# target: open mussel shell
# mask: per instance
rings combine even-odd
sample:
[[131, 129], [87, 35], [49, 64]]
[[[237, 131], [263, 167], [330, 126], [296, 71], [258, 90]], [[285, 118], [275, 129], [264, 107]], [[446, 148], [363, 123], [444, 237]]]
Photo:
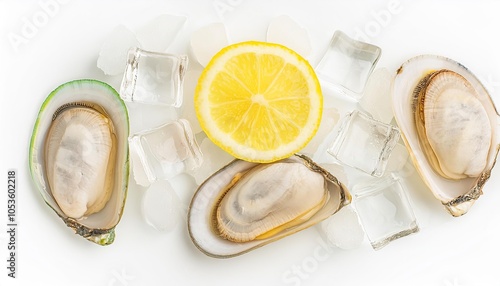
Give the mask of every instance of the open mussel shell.
[[295, 155], [289, 158], [266, 164], [234, 160], [207, 179], [198, 189], [192, 199], [188, 215], [188, 228], [191, 239], [198, 249], [209, 256], [219, 258], [233, 257], [247, 252], [309, 227], [329, 217], [351, 202], [351, 197], [346, 187], [331, 174], [303, 155]]
[[404, 141], [410, 153], [414, 164], [420, 175], [435, 196], [454, 217], [465, 214], [479, 197], [495, 163], [500, 145], [499, 115], [488, 92], [480, 82], [466, 67], [455, 61], [444, 57], [432, 55], [422, 55], [410, 59], [399, 68], [395, 77], [392, 90], [393, 108], [396, 120], [402, 132]]
[[66, 224], [78, 234], [90, 241], [102, 245], [112, 244], [115, 237], [114, 230], [122, 215], [127, 192], [129, 171], [128, 148], [129, 121], [126, 106], [112, 87], [100, 81], [87, 79], [68, 82], [55, 89], [46, 99], [42, 105], [35, 123], [29, 150], [29, 165], [32, 178], [37, 188], [45, 201]]

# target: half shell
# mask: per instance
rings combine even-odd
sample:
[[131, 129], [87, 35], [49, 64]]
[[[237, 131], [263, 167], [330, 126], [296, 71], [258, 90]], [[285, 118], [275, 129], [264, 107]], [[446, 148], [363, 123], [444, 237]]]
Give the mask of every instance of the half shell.
[[235, 160], [208, 178], [199, 188], [192, 199], [188, 215], [188, 228], [192, 241], [205, 254], [213, 257], [224, 258], [239, 255], [309, 227], [329, 217], [351, 201], [351, 197], [345, 186], [332, 175], [304, 155], [295, 155], [289, 158], [272, 163], [264, 164]]
[[62, 85], [53, 91], [43, 103], [38, 115], [30, 143], [29, 162], [32, 178], [45, 201], [69, 227], [84, 238], [101, 245], [111, 244], [114, 240], [114, 229], [120, 220], [125, 202], [128, 184], [129, 167], [128, 160], [128, 136], [129, 130], [127, 109], [115, 90], [105, 83], [94, 80], [76, 80]]
[[488, 92], [474, 75], [462, 65], [448, 58], [430, 55], [424, 55], [411, 58], [399, 68], [393, 84], [393, 107], [396, 119], [415, 166], [422, 178], [433, 193], [453, 216], [459, 216], [465, 214], [482, 193], [482, 187], [489, 177], [495, 163], [500, 144], [499, 115]]

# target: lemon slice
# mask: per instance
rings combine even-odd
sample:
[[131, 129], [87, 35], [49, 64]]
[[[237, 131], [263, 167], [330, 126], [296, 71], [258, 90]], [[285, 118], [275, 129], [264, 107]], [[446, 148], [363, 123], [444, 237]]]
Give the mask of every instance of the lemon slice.
[[322, 97], [320, 85], [313, 69], [305, 59], [295, 52], [281, 45], [269, 43], [249, 41], [225, 47], [214, 56], [204, 70], [198, 82], [195, 93], [195, 108], [200, 125], [210, 139], [217, 145], [235, 157], [252, 162], [270, 162], [288, 157], [301, 149], [312, 139], [320, 124], [322, 109]]

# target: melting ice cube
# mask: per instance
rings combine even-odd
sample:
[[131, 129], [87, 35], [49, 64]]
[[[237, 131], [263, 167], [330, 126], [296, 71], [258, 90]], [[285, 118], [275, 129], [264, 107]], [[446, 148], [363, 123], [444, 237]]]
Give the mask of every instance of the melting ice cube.
[[321, 223], [320, 228], [322, 232], [322, 236], [327, 242], [345, 250], [354, 249], [360, 246], [364, 239], [364, 233], [355, 211], [350, 206], [346, 206], [330, 217]]
[[197, 83], [202, 71], [201, 69], [193, 69], [195, 70], [190, 70], [186, 72], [184, 79], [184, 89], [183, 93], [184, 95], [182, 107], [182, 117], [189, 121], [194, 134], [197, 134], [202, 131], [202, 129], [197, 118], [194, 105], [194, 94]]
[[226, 30], [224, 24], [220, 23], [214, 23], [203, 27], [198, 30], [193, 32], [191, 36], [191, 48], [197, 60], [202, 66], [206, 66], [210, 60], [219, 50], [228, 45], [228, 40]]
[[138, 40], [145, 49], [156, 52], [165, 52], [170, 45], [172, 44], [176, 37], [182, 29], [188, 17], [164, 14], [166, 15], [161, 15], [145, 24], [145, 25], [138, 29], [136, 33]]
[[124, 72], [127, 61], [127, 55], [130, 48], [136, 47], [140, 47], [140, 45], [134, 34], [129, 29], [122, 25], [119, 25], [109, 34], [100, 51], [97, 62], [97, 66], [107, 75], [118, 75]]
[[306, 57], [310, 54], [311, 50], [311, 46], [309, 37], [308, 33], [306, 29], [302, 27], [290, 17], [285, 15], [283, 15], [273, 19], [269, 25], [267, 32], [267, 41], [280, 44], [286, 46], [291, 49], [295, 51], [302, 56]]
[[202, 142], [200, 146], [201, 150], [204, 159], [202, 165], [192, 173], [195, 179], [197, 184], [201, 184], [211, 175], [220, 169], [234, 159], [231, 155], [226, 152], [213, 143], [209, 138], [205, 138]]
[[312, 139], [301, 152], [311, 155], [315, 154], [319, 146], [327, 136], [333, 130], [334, 126], [338, 123], [340, 115], [336, 108], [326, 108], [323, 110], [321, 122], [319, 128], [317, 132]]
[[152, 184], [145, 192], [143, 195], [141, 208], [143, 217], [149, 225], [160, 231], [169, 231], [173, 230], [181, 218], [182, 209], [182, 205], [178, 196], [168, 181], [162, 180]]
[[391, 94], [391, 84], [394, 76], [385, 68], [381, 68], [374, 71], [367, 82], [364, 93], [359, 103], [359, 104], [364, 110], [372, 115], [374, 119], [378, 120], [385, 123], [389, 123], [393, 117]]

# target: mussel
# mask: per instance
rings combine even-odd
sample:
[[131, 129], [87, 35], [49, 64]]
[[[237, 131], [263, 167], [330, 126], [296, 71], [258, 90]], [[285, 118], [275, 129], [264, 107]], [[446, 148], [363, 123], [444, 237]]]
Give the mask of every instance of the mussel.
[[405, 143], [410, 151], [414, 163], [421, 176], [433, 193], [453, 216], [459, 216], [465, 214], [482, 193], [482, 188], [489, 177], [496, 160], [500, 144], [499, 114], [488, 92], [476, 77], [460, 63], [444, 57], [429, 55], [424, 55], [410, 59], [399, 68], [393, 84], [393, 107], [396, 120], [402, 132]]
[[129, 165], [128, 160], [128, 136], [129, 130], [127, 109], [115, 90], [105, 83], [94, 80], [75, 80], [62, 85], [55, 89], [43, 103], [37, 118], [30, 144], [29, 161], [32, 178], [45, 201], [70, 228], [83, 237], [98, 244], [107, 245], [114, 241], [114, 229], [120, 220], [125, 202], [128, 184]]
[[303, 155], [295, 155], [289, 158], [270, 163], [253, 163], [240, 160], [235, 160], [208, 178], [198, 189], [191, 202], [188, 217], [188, 228], [192, 241], [201, 251], [210, 256], [220, 258], [232, 257], [249, 251], [311, 226], [329, 217], [351, 201], [351, 197], [345, 186], [331, 174]]

